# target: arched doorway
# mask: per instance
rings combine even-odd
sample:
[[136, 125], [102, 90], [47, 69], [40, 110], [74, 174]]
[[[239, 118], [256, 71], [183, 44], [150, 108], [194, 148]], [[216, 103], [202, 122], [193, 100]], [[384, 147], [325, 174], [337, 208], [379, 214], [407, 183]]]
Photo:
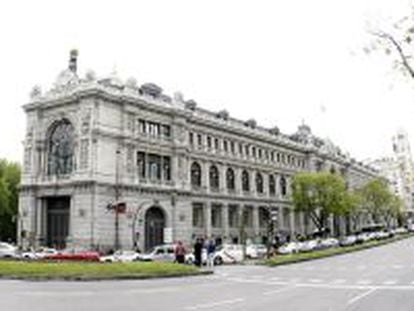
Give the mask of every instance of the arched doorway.
[[146, 250], [150, 249], [155, 246], [164, 243], [164, 237], [165, 217], [164, 213], [160, 207], [153, 206], [147, 210], [145, 217], [145, 248]]

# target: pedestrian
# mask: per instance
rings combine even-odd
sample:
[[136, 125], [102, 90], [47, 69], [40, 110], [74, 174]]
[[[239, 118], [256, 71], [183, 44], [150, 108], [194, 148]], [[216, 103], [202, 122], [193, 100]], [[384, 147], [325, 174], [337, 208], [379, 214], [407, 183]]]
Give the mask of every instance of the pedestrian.
[[202, 263], [202, 254], [203, 244], [200, 238], [197, 238], [196, 242], [194, 246], [194, 247], [195, 265], [200, 267]]
[[175, 261], [180, 264], [184, 264], [185, 260], [185, 256], [186, 252], [185, 248], [182, 242], [180, 241], [179, 240], [175, 248]]
[[207, 247], [207, 266], [211, 268], [214, 266], [214, 255], [216, 248], [215, 240], [211, 239], [208, 244]]

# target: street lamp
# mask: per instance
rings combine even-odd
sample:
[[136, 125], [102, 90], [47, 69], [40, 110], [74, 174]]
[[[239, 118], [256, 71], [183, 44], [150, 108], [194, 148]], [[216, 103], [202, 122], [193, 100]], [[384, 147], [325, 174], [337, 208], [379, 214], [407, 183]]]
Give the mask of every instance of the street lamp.
[[267, 249], [267, 257], [270, 258], [271, 256], [270, 252], [271, 246], [274, 240], [275, 234], [275, 228], [277, 224], [278, 214], [278, 210], [275, 208], [269, 207], [270, 211], [270, 218], [268, 221], [268, 230]]
[[138, 244], [138, 239], [136, 229], [136, 222], [140, 213], [140, 212], [145, 204], [148, 204], [153, 202], [154, 201], [146, 200], [148, 201], [143, 201], [135, 210], [133, 215], [132, 224], [132, 235], [133, 247], [136, 248]]

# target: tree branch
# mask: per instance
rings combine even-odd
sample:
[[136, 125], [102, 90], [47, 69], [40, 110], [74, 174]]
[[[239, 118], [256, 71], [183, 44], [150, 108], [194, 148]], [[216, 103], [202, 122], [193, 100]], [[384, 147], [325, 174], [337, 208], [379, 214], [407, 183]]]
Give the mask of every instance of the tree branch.
[[370, 33], [373, 35], [386, 40], [390, 42], [394, 47], [397, 51], [401, 59], [402, 63], [404, 67], [408, 72], [410, 76], [414, 79], [414, 70], [410, 65], [408, 62], [408, 58], [404, 53], [403, 49], [401, 46], [393, 36], [385, 32], [381, 31], [371, 31]]

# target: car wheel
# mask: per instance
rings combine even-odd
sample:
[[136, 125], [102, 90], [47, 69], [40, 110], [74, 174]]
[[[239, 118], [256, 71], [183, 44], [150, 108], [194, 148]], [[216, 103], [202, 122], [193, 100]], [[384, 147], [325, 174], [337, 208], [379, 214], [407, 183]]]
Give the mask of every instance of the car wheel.
[[214, 258], [214, 265], [219, 265], [223, 264], [223, 259], [219, 256], [218, 256]]

